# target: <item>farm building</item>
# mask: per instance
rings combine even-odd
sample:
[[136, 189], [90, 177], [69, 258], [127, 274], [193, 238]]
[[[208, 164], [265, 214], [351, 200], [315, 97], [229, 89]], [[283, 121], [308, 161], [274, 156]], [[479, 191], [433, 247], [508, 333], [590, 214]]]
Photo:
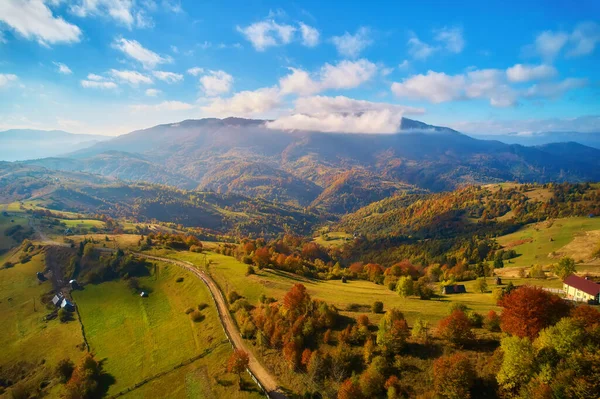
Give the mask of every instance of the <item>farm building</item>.
[[74, 309], [74, 304], [70, 301], [67, 299], [65, 297], [61, 303], [61, 308], [64, 308], [69, 311], [73, 311]]
[[466, 289], [464, 285], [450, 285], [442, 287], [442, 294], [447, 295], [447, 294], [451, 294], [466, 293]]
[[563, 281], [563, 289], [567, 298], [577, 301], [593, 301], [598, 302], [600, 299], [600, 284], [596, 283], [588, 278], [580, 277], [574, 274], [572, 274]]
[[52, 299], [52, 303], [56, 306], [60, 306], [64, 298], [63, 297], [61, 293], [57, 293]]

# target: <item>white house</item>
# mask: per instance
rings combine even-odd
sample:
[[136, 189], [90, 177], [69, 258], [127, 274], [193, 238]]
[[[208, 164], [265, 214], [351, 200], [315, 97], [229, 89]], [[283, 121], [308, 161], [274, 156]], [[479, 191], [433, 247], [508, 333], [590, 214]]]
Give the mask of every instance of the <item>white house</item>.
[[600, 301], [600, 284], [586, 278], [580, 277], [574, 274], [572, 274], [563, 281], [563, 289], [567, 298], [577, 301], [584, 301], [586, 302], [590, 300], [595, 301]]

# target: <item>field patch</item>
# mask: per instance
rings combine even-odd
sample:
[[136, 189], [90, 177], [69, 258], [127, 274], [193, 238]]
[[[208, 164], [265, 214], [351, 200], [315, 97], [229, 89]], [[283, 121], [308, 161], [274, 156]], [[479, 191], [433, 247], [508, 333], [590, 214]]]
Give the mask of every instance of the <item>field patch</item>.
[[[158, 263], [157, 269], [152, 276], [139, 279], [140, 284], [150, 295], [145, 298], [131, 291], [125, 281], [113, 281], [95, 285], [87, 285], [84, 290], [74, 293], [74, 298], [79, 308], [91, 349], [99, 359], [105, 359], [104, 369], [117, 380], [110, 388], [109, 395], [120, 391], [158, 373], [171, 369], [181, 362], [197, 355], [208, 349], [218, 346], [225, 337], [220, 325], [217, 314], [207, 289], [203, 283], [190, 274], [175, 266]], [[189, 308], [197, 309], [198, 305], [203, 303], [211, 305], [202, 311], [206, 318], [197, 324], [184, 312]], [[184, 281], [176, 282], [181, 276]]]
[[1, 264], [9, 260], [16, 263], [12, 268], [0, 269], [0, 327], [0, 374], [5, 373], [18, 364], [24, 367], [26, 378], [25, 387], [30, 392], [38, 388], [41, 381], [50, 378], [58, 362], [66, 357], [76, 362], [83, 356], [82, 347], [83, 339], [78, 321], [63, 323], [56, 319], [45, 322], [42, 318], [51, 311], [39, 301], [41, 295], [52, 290], [51, 281], [40, 283], [35, 274], [44, 269], [43, 254], [38, 254], [25, 264], [17, 263], [16, 255], [12, 258], [5, 256], [0, 258]]
[[530, 267], [536, 264], [545, 266], [557, 262], [561, 255], [559, 251], [570, 243], [579, 238], [574, 244], [566, 249], [564, 253], [577, 259], [589, 260], [586, 256], [576, 252], [582, 249], [585, 242], [589, 242], [595, 235], [586, 236], [588, 231], [600, 230], [600, 218], [574, 217], [551, 220], [529, 225], [514, 233], [503, 236], [497, 238], [498, 243], [507, 248], [514, 249], [519, 256], [505, 263], [505, 266], [518, 267]]

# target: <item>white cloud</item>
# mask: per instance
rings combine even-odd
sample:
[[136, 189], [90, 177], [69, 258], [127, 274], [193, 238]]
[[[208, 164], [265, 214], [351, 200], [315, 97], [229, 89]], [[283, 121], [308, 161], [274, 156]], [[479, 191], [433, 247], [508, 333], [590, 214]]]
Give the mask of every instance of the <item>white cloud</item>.
[[66, 65], [63, 63], [57, 62], [53, 62], [53, 64], [57, 67], [57, 71], [62, 74], [72, 74], [72, 70]]
[[173, 60], [169, 57], [162, 57], [156, 53], [143, 47], [140, 43], [134, 40], [129, 40], [122, 38], [116, 38], [112, 46], [131, 58], [141, 63], [145, 69], [153, 69], [159, 64], [169, 63]]
[[132, 27], [145, 28], [149, 28], [154, 26], [152, 19], [146, 15], [146, 11], [152, 9], [153, 3], [149, 2], [145, 2], [146, 10], [140, 7], [136, 7], [136, 2], [133, 0], [81, 0], [72, 2], [69, 9], [71, 13], [79, 17], [100, 16], [110, 18], [131, 29]]
[[319, 31], [315, 28], [305, 24], [301, 22], [299, 24], [302, 37], [302, 44], [308, 47], [315, 47], [319, 42], [319, 35], [320, 37]]
[[0, 31], [0, 43], [5, 44], [8, 42], [4, 36], [4, 32]]
[[199, 67], [194, 67], [187, 70], [187, 73], [193, 76], [197, 76], [203, 73], [204, 71], [204, 69]]
[[111, 69], [109, 72], [112, 77], [121, 81], [129, 84], [132, 86], [137, 86], [141, 83], [142, 84], [152, 84], [153, 82], [151, 78], [136, 71], [126, 70], [119, 70]]
[[279, 90], [274, 87], [270, 88], [264, 88], [253, 91], [245, 91], [239, 92], [229, 98], [214, 98], [206, 99], [207, 104], [201, 107], [202, 111], [207, 114], [213, 116], [241, 116], [245, 117], [265, 114], [277, 108], [281, 105], [282, 101]]
[[543, 80], [555, 77], [557, 74], [557, 70], [552, 66], [543, 64], [537, 66], [529, 65], [517, 64], [507, 69], [506, 73], [509, 81], [514, 82], [525, 82], [535, 80]]
[[413, 33], [407, 43], [409, 48], [408, 53], [415, 59], [424, 60], [431, 56], [435, 52], [439, 50], [439, 48], [428, 44], [422, 41]]
[[189, 110], [195, 108], [195, 106], [191, 104], [183, 102], [177, 101], [165, 101], [158, 104], [150, 105], [146, 104], [142, 104], [132, 105], [129, 107], [134, 111], [182, 111]]
[[298, 98], [295, 103], [295, 107], [294, 111], [297, 113], [309, 114], [326, 113], [351, 113], [358, 114], [371, 111], [378, 111], [389, 110], [398, 113], [423, 114], [425, 110], [421, 108], [410, 107], [406, 106], [386, 103], [374, 102], [363, 100], [359, 100], [343, 96], [330, 97], [326, 96], [314, 96]]
[[358, 57], [361, 52], [372, 43], [370, 36], [370, 30], [366, 27], [360, 27], [353, 36], [349, 32], [345, 32], [342, 36], [335, 36], [331, 39], [339, 54], [345, 57], [355, 58]]
[[444, 73], [429, 71], [425, 74], [414, 75], [399, 83], [393, 83], [391, 88], [393, 93], [399, 97], [427, 100], [433, 103], [439, 103], [458, 100], [475, 99], [486, 99], [494, 107], [506, 107], [515, 105], [520, 97], [532, 97], [555, 98], [570, 90], [586, 86], [588, 81], [584, 79], [569, 78], [559, 82], [545, 82], [533, 85], [527, 89], [516, 89], [510, 86], [507, 82], [525, 82], [531, 80], [538, 80], [547, 79], [557, 74], [552, 69], [522, 66], [515, 66], [505, 71], [497, 69], [472, 70], [464, 74], [448, 75]]
[[594, 51], [597, 44], [600, 43], [600, 25], [595, 22], [584, 22], [577, 25], [573, 32], [571, 34], [569, 39], [572, 47], [567, 53], [567, 56], [576, 57], [590, 54]]
[[277, 23], [273, 20], [265, 20], [250, 25], [244, 28], [238, 26], [237, 30], [245, 36], [248, 41], [250, 41], [254, 48], [259, 51], [263, 51], [269, 47], [287, 44], [291, 42], [296, 28], [290, 25]]
[[86, 80], [82, 80], [80, 83], [83, 88], [105, 89], [115, 89], [118, 87], [117, 84], [111, 81], [106, 81]]
[[21, 36], [29, 40], [36, 40], [42, 45], [47, 46], [52, 44], [80, 42], [82, 32], [77, 26], [65, 21], [63, 18], [54, 16], [51, 10], [46, 6], [42, 0], [2, 0], [0, 3], [0, 20]]
[[556, 98], [573, 89], [581, 88], [587, 86], [588, 82], [588, 79], [568, 78], [559, 82], [547, 82], [533, 85], [524, 93], [528, 97], [533, 97]]
[[530, 55], [534, 53], [538, 55], [547, 61], [553, 61], [565, 48], [567, 57], [576, 57], [592, 54], [600, 41], [600, 25], [596, 22], [589, 21], [583, 22], [576, 25], [572, 32], [564, 31], [553, 31], [547, 30], [537, 35], [533, 44], [524, 47], [525, 53]]
[[544, 31], [537, 36], [535, 40], [535, 49], [538, 54], [544, 59], [551, 60], [555, 58], [561, 50], [566, 44], [569, 38], [568, 34], [564, 32], [560, 32]]
[[12, 74], [0, 74], [0, 88], [1, 88], [8, 85], [9, 83], [17, 80], [18, 78], [16, 75]]
[[428, 100], [433, 103], [438, 103], [466, 99], [475, 99], [480, 98], [489, 100], [491, 105], [498, 107], [513, 106], [516, 102], [516, 94], [513, 89], [504, 83], [504, 72], [496, 69], [486, 69], [484, 70], [474, 70], [465, 74], [453, 75], [432, 71], [428, 71], [426, 75], [421, 74], [411, 76], [400, 83], [394, 82], [391, 88], [393, 93], [399, 97]]
[[449, 51], [456, 54], [461, 53], [465, 46], [465, 42], [463, 37], [463, 33], [461, 28], [453, 27], [455, 28], [445, 28], [438, 31], [435, 36], [435, 40], [443, 43], [445, 48]]
[[211, 70], [208, 74], [201, 77], [200, 80], [200, 84], [202, 89], [207, 96], [216, 96], [227, 93], [230, 91], [234, 80], [232, 76], [225, 72], [220, 70], [216, 71]]
[[283, 94], [289, 94], [293, 93], [303, 95], [308, 95], [313, 94], [330, 89], [349, 89], [354, 88], [371, 79], [376, 75], [378, 68], [375, 64], [365, 59], [354, 61], [344, 60], [335, 65], [325, 64], [313, 78], [308, 72], [299, 69], [289, 68], [293, 72], [284, 78], [280, 79], [279, 83]]
[[405, 113], [414, 113], [419, 114], [424, 113], [423, 109], [409, 107], [393, 104], [372, 102], [361, 100], [357, 100], [342, 96], [334, 97], [316, 96], [300, 98], [296, 101], [294, 114], [281, 117], [266, 124], [270, 129], [293, 130], [302, 130], [328, 132], [359, 133], [395, 133], [399, 131], [402, 118]]
[[151, 97], [156, 97], [159, 93], [160, 95], [161, 91], [157, 89], [148, 89], [146, 90], [145, 91], [145, 95]]
[[462, 75], [451, 76], [444, 73], [440, 73], [432, 71], [428, 71], [426, 75], [421, 74], [412, 76], [401, 83], [394, 82], [391, 88], [393, 93], [399, 97], [406, 97], [414, 99], [425, 99], [433, 103], [439, 103], [454, 100], [459, 98], [465, 85], [465, 77]]
[[80, 121], [65, 118], [57, 117], [56, 120], [59, 126], [64, 129], [69, 130], [82, 129], [85, 125]]
[[394, 67], [385, 67], [381, 69], [380, 72], [382, 76], [387, 76], [394, 72]]
[[88, 73], [87, 79], [93, 81], [101, 81], [105, 79], [105, 78], [96, 74], [90, 73], [89, 75]]
[[171, 72], [161, 71], [153, 71], [152, 74], [158, 79], [164, 81], [168, 83], [175, 83], [180, 81], [183, 80], [183, 76], [184, 75]]
[[398, 65], [398, 68], [401, 69], [407, 68], [409, 65], [410, 64], [408, 60], [405, 59], [403, 62]]
[[294, 68], [289, 68], [292, 72], [292, 73], [280, 79], [279, 82], [280, 87], [283, 94], [289, 94], [293, 93], [303, 95], [308, 95], [316, 93], [322, 90], [320, 83], [312, 79], [309, 73], [303, 70]]

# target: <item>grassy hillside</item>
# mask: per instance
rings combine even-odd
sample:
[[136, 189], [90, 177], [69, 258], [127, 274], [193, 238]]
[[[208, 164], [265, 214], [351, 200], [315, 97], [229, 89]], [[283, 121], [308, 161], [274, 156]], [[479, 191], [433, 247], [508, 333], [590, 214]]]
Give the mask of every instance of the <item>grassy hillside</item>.
[[[75, 292], [74, 297], [79, 307], [86, 334], [92, 350], [100, 358], [106, 359], [103, 368], [115, 378], [115, 384], [110, 387], [109, 394], [114, 394], [158, 373], [170, 370], [179, 363], [204, 353], [208, 353], [203, 361], [216, 371], [223, 370], [223, 360], [230, 350], [207, 289], [197, 278], [172, 265], [158, 264], [153, 276], [138, 279], [142, 288], [150, 293], [148, 298], [140, 297], [138, 293], [130, 290], [124, 281], [107, 282], [97, 285], [87, 285], [84, 290]], [[210, 305], [201, 311], [205, 318], [200, 322], [195, 322], [184, 312], [189, 308], [196, 309], [200, 303]], [[214, 393], [224, 394], [228, 390], [217, 385]], [[211, 354], [216, 349], [222, 354], [218, 357]], [[183, 282], [177, 282], [177, 278], [183, 278]], [[132, 392], [131, 397], [138, 395]]]
[[[309, 294], [313, 297], [335, 305], [346, 314], [356, 318], [361, 314], [366, 314], [374, 321], [378, 321], [380, 316], [371, 314], [370, 307], [374, 301], [382, 301], [386, 309], [396, 307], [402, 310], [410, 324], [419, 317], [434, 322], [446, 316], [452, 303], [461, 303], [478, 312], [485, 313], [492, 309], [497, 310], [491, 292], [481, 293], [475, 291], [475, 281], [464, 282], [468, 293], [460, 295], [448, 295], [439, 300], [424, 301], [414, 298], [403, 298], [386, 287], [367, 281], [358, 280], [344, 283], [339, 280], [326, 281], [306, 278], [282, 271], [269, 269], [257, 270], [255, 275], [246, 276], [247, 266], [231, 257], [207, 251], [206, 256], [211, 274], [225, 293], [235, 290], [252, 304], [257, 304], [262, 293], [280, 300], [294, 284], [301, 283], [305, 285]], [[162, 256], [189, 261], [202, 268], [204, 264], [204, 255], [184, 251], [154, 250], [153, 253]], [[506, 284], [510, 281], [517, 285], [529, 284], [555, 288], [563, 287], [558, 279], [539, 280], [531, 279], [509, 278], [502, 282]], [[357, 311], [345, 312], [353, 305], [358, 305]], [[493, 278], [487, 280], [491, 288], [493, 285]]]
[[519, 256], [511, 261], [510, 266], [521, 267], [528, 267], [536, 264], [547, 265], [557, 262], [563, 256], [573, 257], [578, 262], [591, 262], [593, 252], [600, 244], [600, 218], [575, 217], [558, 219], [528, 225], [514, 233], [498, 237], [497, 241], [505, 248], [515, 250]]
[[36, 272], [44, 270], [44, 254], [38, 254], [25, 264], [18, 263], [18, 254], [11, 255], [0, 256], [0, 265], [7, 261], [15, 262], [14, 267], [0, 269], [0, 337], [0, 380], [16, 382], [23, 380], [17, 385], [32, 394], [38, 390], [43, 380], [51, 384], [46, 390], [56, 397], [61, 387], [54, 386], [53, 377], [54, 369], [59, 361], [67, 357], [76, 361], [83, 356], [83, 339], [80, 326], [75, 320], [63, 324], [57, 319], [44, 322], [43, 317], [50, 312], [40, 300], [42, 295], [53, 289], [49, 280], [41, 284], [36, 277]]

